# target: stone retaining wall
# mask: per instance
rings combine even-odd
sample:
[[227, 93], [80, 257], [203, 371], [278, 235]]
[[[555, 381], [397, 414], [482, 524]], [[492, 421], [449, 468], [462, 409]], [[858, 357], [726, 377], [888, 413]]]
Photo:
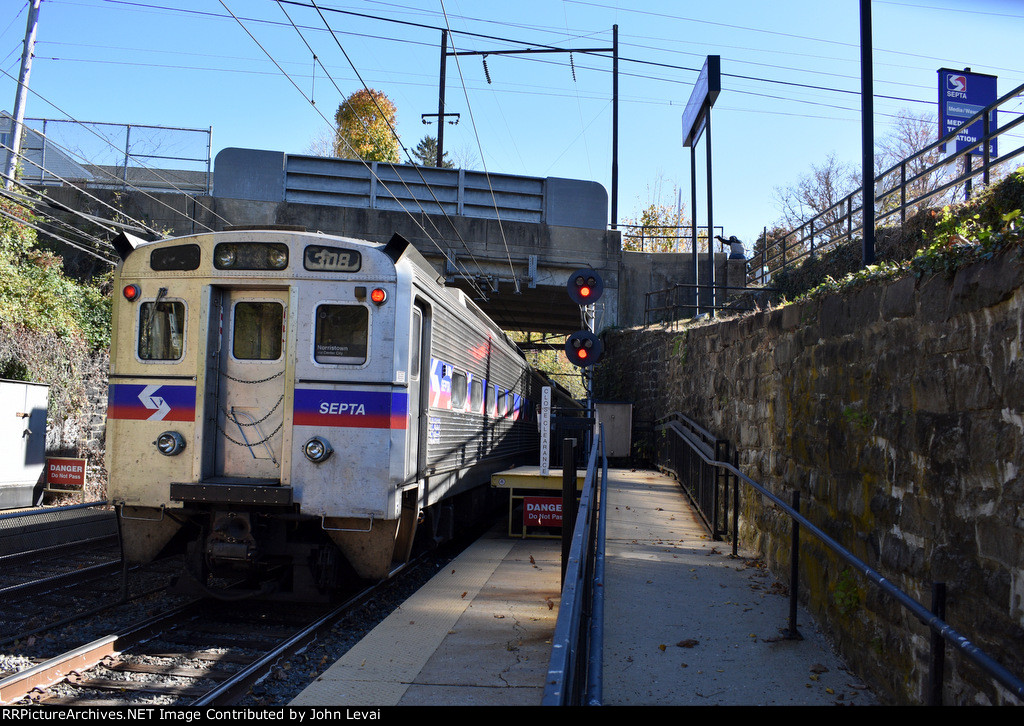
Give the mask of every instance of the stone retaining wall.
[[[675, 410], [686, 414], [738, 448], [740, 469], [786, 501], [798, 489], [808, 518], [919, 602], [929, 605], [933, 581], [947, 583], [947, 620], [953, 627], [1020, 677], [1024, 674], [1024, 362], [1024, 265], [1014, 251], [986, 263], [971, 264], [952, 276], [909, 277], [699, 327], [618, 330], [605, 333], [606, 355], [596, 374], [598, 399], [634, 402], [636, 455], [649, 456], [655, 443], [651, 422]], [[857, 572], [804, 535], [801, 595], [851, 664], [892, 703], [923, 703], [928, 674], [928, 631], [864, 581]], [[744, 539], [759, 550], [781, 576], [788, 577], [789, 520], [747, 492], [742, 507]], [[1005, 694], [954, 653], [948, 657], [945, 703], [1002, 703]]]

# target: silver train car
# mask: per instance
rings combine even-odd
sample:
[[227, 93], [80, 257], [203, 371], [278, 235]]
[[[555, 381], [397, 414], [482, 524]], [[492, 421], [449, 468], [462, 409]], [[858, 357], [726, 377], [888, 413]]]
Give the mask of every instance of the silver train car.
[[397, 234], [387, 245], [300, 231], [270, 228], [232, 230], [139, 244], [124, 234], [118, 241], [123, 260], [116, 273], [107, 422], [108, 497], [118, 508], [127, 560], [145, 563], [172, 546], [186, 551], [182, 588], [222, 597], [327, 595], [352, 578], [381, 580], [408, 558], [417, 535], [436, 542], [450, 535], [462, 511], [470, 513], [488, 491], [489, 474], [517, 463], [535, 463], [539, 442], [535, 405], [547, 380], [530, 367], [513, 342], [460, 290], [444, 287], [431, 264]]

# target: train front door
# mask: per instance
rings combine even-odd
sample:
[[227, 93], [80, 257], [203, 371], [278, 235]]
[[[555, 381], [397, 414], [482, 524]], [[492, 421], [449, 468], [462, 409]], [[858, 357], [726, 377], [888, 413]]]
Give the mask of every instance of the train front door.
[[216, 476], [239, 478], [280, 480], [283, 436], [288, 300], [287, 290], [235, 290], [223, 290], [221, 302], [220, 355], [210, 363], [217, 368], [217, 450], [214, 467]]

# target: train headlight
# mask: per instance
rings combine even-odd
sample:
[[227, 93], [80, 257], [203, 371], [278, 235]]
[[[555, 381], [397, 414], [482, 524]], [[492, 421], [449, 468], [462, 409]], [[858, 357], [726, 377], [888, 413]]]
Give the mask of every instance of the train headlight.
[[307, 459], [314, 463], [319, 464], [326, 460], [331, 454], [333, 450], [328, 442], [319, 437], [313, 437], [303, 445], [303, 452]]
[[173, 456], [179, 454], [185, 447], [185, 440], [179, 433], [172, 431], [164, 431], [157, 439], [154, 443], [160, 452], [166, 456]]
[[237, 253], [234, 246], [226, 244], [219, 244], [215, 250], [215, 264], [217, 268], [229, 268], [234, 265], [237, 257]]
[[287, 248], [271, 247], [267, 251], [267, 263], [271, 269], [281, 269], [285, 267], [288, 261]]

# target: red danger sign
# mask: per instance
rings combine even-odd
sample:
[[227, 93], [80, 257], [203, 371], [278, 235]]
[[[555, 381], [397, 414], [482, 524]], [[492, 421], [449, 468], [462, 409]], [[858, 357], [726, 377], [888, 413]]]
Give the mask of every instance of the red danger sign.
[[46, 457], [46, 480], [48, 485], [65, 487], [72, 486], [82, 487], [85, 483], [86, 473], [86, 459], [74, 458]]
[[560, 527], [562, 523], [562, 499], [558, 497], [524, 497], [524, 506], [523, 513], [525, 526], [551, 526]]

